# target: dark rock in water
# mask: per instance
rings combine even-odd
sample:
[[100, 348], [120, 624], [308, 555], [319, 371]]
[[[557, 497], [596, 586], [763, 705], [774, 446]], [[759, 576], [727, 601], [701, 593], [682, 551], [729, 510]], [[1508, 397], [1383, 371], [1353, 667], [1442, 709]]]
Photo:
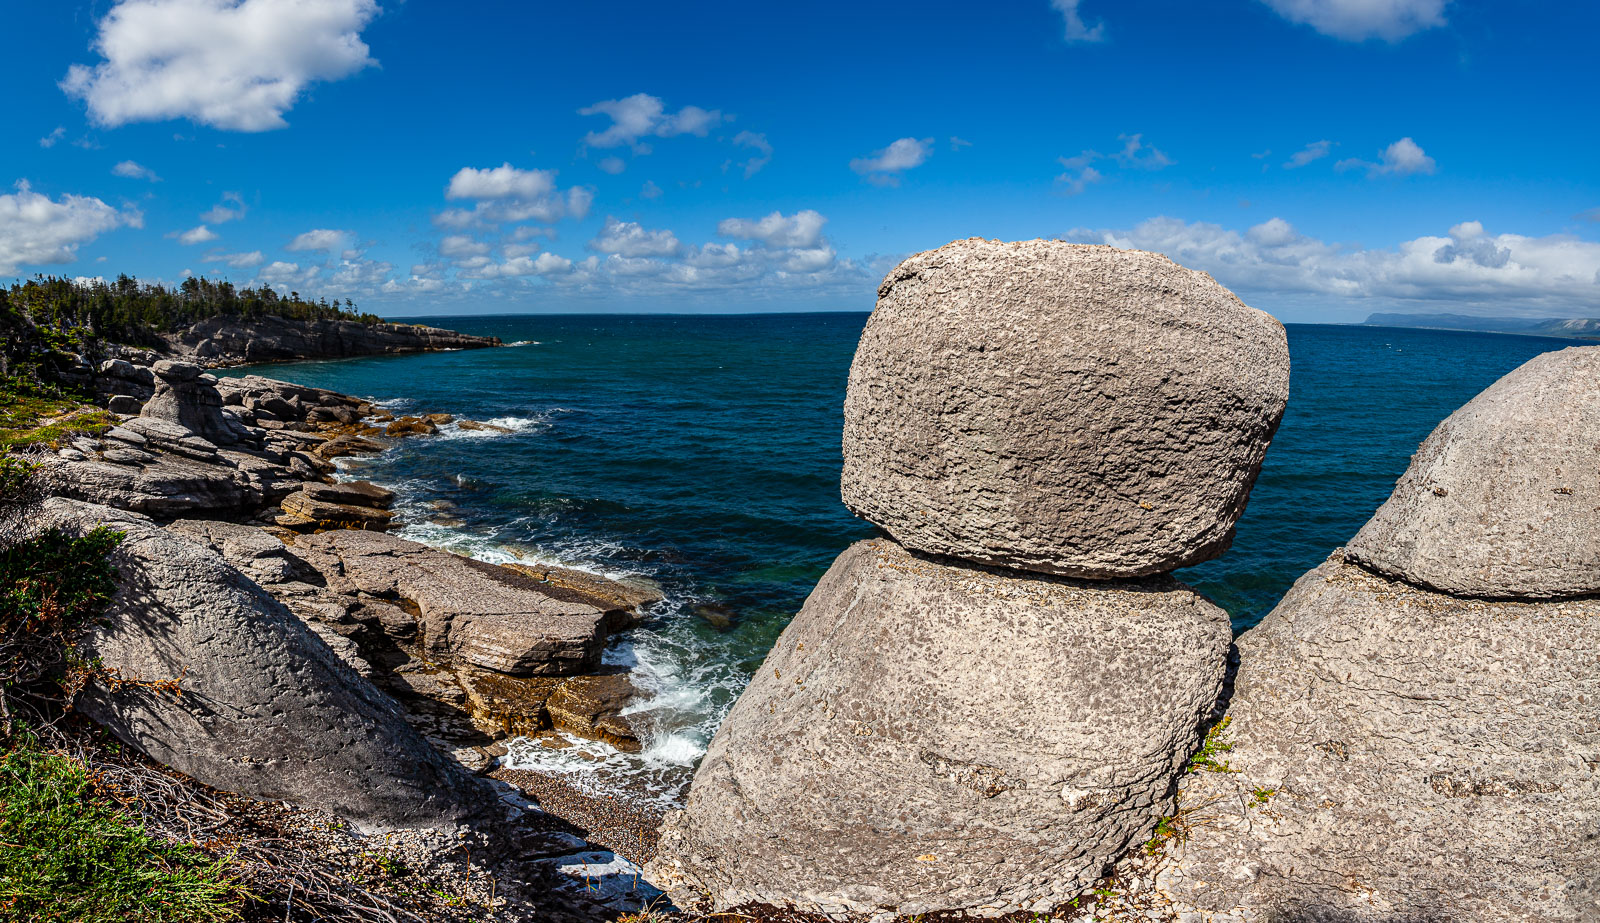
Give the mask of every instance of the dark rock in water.
[[972, 239], [911, 256], [886, 277], [852, 364], [845, 406], [843, 496], [846, 505], [909, 548], [984, 563], [1085, 578], [1120, 578], [1166, 572], [1216, 557], [1227, 548], [1288, 397], [1289, 358], [1283, 326], [1268, 314], [1251, 309], [1206, 274], [1182, 268], [1159, 254], [1041, 240], [1012, 243]]
[[1211, 913], [1247, 909], [1245, 919], [1363, 923], [1406, 921], [1506, 921], [1510, 923], [1590, 923], [1600, 918], [1600, 776], [1596, 702], [1600, 704], [1600, 599], [1520, 602], [1456, 598], [1376, 576], [1337, 554], [1301, 578], [1273, 612], [1238, 639], [1241, 661], [1231, 705], [1229, 773], [1200, 772], [1185, 778], [1181, 799], [1184, 836], [1159, 884], [1184, 906]]
[[[38, 525], [82, 533], [105, 522], [127, 535], [111, 558], [119, 573], [119, 587], [102, 624], [92, 629], [83, 650], [121, 678], [140, 682], [114, 686], [92, 683], [77, 697], [77, 708], [127, 743], [206, 784], [258, 798], [290, 801], [329, 809], [368, 828], [381, 829], [455, 822], [479, 810], [487, 794], [481, 785], [438, 754], [406, 724], [396, 704], [338, 659], [325, 643], [270, 596], [206, 548], [123, 512], [56, 499], [48, 503]], [[183, 694], [165, 691], [169, 683]]]
[[202, 321], [168, 339], [174, 348], [210, 364], [236, 364], [489, 347], [501, 345], [497, 338], [471, 336], [428, 326], [386, 323], [368, 324], [353, 320], [291, 320], [270, 316], [249, 319], [221, 316]]
[[624, 673], [574, 677], [564, 681], [550, 696], [547, 707], [553, 726], [586, 737], [603, 740], [625, 752], [638, 752], [643, 748], [638, 733], [621, 713], [628, 706], [646, 695], [634, 685]]
[[438, 433], [437, 425], [424, 419], [416, 417], [403, 417], [389, 424], [384, 429], [384, 434], [391, 437], [397, 437], [413, 435], [432, 435]]
[[502, 433], [510, 433], [515, 431], [510, 428], [493, 424], [483, 422], [468, 420], [459, 420], [457, 423], [458, 428], [462, 430], [473, 431], [482, 431]]
[[725, 631], [731, 628], [734, 620], [734, 611], [724, 604], [710, 603], [696, 606], [693, 611], [696, 615], [709, 624], [720, 631]]
[[912, 555], [888, 540], [856, 543], [834, 562], [721, 725], [693, 781], [685, 810], [668, 816], [650, 878], [682, 902], [709, 899], [718, 910], [753, 902], [831, 913], [1005, 912], [1049, 909], [1080, 894], [1131, 844], [1148, 837], [1157, 817], [1171, 812], [1171, 786], [1198, 741], [1200, 721], [1215, 704], [1232, 635], [1226, 614], [1170, 577], [1093, 583], [940, 563]]
[[1443, 421], [1419, 448], [1391, 496], [1349, 544], [1347, 557], [1373, 570], [1451, 594], [1497, 598], [1560, 598], [1600, 592], [1600, 404], [1600, 347], [1582, 347], [1541, 354], [1499, 380]]

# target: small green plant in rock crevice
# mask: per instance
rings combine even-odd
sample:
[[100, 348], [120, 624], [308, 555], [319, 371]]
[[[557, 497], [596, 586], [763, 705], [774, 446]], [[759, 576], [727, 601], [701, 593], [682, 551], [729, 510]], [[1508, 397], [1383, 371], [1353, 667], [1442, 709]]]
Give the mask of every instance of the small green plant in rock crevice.
[[1223, 717], [1207, 731], [1200, 750], [1189, 760], [1189, 769], [1223, 773], [1237, 772], [1221, 757], [1234, 749], [1234, 743], [1226, 737], [1231, 721], [1231, 717]]

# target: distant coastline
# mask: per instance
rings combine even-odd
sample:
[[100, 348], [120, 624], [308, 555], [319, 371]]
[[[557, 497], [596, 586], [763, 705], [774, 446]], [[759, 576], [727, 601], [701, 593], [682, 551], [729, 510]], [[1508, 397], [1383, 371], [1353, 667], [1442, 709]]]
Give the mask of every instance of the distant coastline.
[[1496, 333], [1565, 338], [1583, 340], [1600, 340], [1600, 318], [1529, 318], [1483, 317], [1453, 314], [1373, 313], [1363, 322], [1362, 326], [1372, 326]]

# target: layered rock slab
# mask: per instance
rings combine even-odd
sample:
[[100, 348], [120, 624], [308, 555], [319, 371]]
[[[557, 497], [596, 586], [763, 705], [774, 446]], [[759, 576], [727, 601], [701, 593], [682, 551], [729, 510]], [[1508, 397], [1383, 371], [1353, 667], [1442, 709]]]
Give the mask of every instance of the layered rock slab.
[[1244, 908], [1269, 921], [1360, 923], [1487, 920], [1550, 923], [1600, 921], [1600, 708], [1600, 599], [1532, 603], [1455, 598], [1373, 575], [1337, 554], [1301, 578], [1273, 612], [1238, 640], [1242, 663], [1229, 709], [1235, 745], [1227, 757], [1234, 773], [1198, 773], [1186, 779], [1181, 799], [1185, 836], [1160, 884], [1183, 904], [1214, 913]]
[[1508, 374], [1445, 419], [1422, 444], [1388, 500], [1348, 545], [1348, 557], [1376, 571], [1451, 594], [1483, 597], [1556, 598], [1600, 592], [1600, 376], [1600, 347], [1575, 347], [1540, 355]]
[[686, 810], [669, 815], [651, 877], [686, 902], [706, 893], [719, 909], [751, 901], [829, 912], [1044, 909], [1074, 897], [1168, 808], [1172, 781], [1198, 740], [1198, 723], [1217, 698], [1231, 635], [1227, 615], [1170, 577], [1097, 584], [940, 563], [914, 556], [886, 539], [855, 544], [835, 561], [722, 724], [692, 784]]
[[485, 794], [480, 784], [443, 758], [406, 723], [397, 704], [341, 662], [324, 642], [270, 596], [208, 549], [125, 512], [55, 498], [47, 503], [38, 525], [80, 535], [103, 523], [126, 534], [111, 557], [120, 585], [102, 620], [81, 646], [85, 657], [97, 658], [122, 682], [93, 682], [76, 698], [79, 710], [149, 756], [214, 787], [247, 795], [323, 807], [373, 829], [455, 822], [481, 809]]
[[1226, 549], [1287, 400], [1290, 363], [1283, 326], [1269, 315], [1249, 308], [1206, 274], [1182, 268], [1159, 254], [1042, 240], [1011, 243], [971, 239], [915, 255], [887, 275], [853, 361], [845, 407], [843, 497], [847, 506], [913, 549], [985, 563], [1085, 578], [1129, 577], [1165, 572], [1215, 557]]

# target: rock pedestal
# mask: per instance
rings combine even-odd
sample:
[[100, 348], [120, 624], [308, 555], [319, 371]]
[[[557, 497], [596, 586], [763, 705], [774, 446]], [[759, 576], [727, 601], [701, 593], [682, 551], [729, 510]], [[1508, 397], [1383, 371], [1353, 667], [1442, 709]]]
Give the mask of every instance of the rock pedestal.
[[203, 375], [200, 367], [191, 363], [169, 360], [159, 360], [151, 367], [156, 383], [154, 395], [145, 404], [141, 412], [142, 417], [176, 424], [203, 438], [219, 445], [232, 445], [248, 435], [244, 428], [223, 413], [223, 400], [212, 378]]
[[1171, 808], [1174, 785], [1221, 687], [1232, 632], [1225, 613], [1162, 572], [1225, 550], [1285, 401], [1288, 365], [1282, 327], [1208, 279], [1152, 254], [1043, 242], [966, 241], [913, 257], [889, 275], [854, 361], [846, 404], [843, 493], [846, 504], [893, 536], [853, 546], [835, 561], [722, 724], [692, 784], [685, 810], [668, 816], [651, 877], [682, 904], [725, 909], [752, 901], [832, 914], [1048, 911], [1080, 894]]

